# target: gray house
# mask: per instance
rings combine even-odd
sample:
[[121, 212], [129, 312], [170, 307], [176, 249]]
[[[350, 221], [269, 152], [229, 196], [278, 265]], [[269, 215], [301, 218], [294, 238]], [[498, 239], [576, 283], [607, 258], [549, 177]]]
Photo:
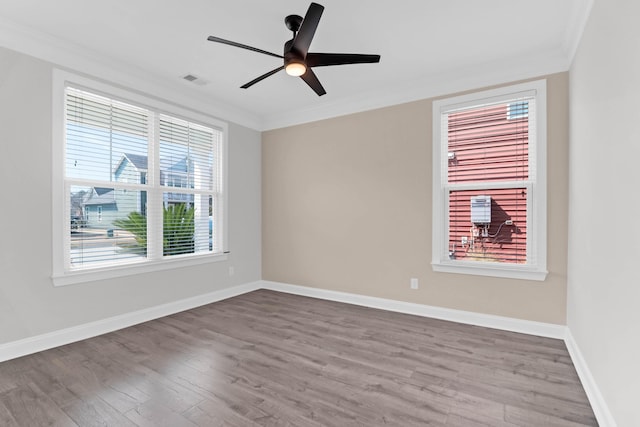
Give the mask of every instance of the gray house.
[[116, 201], [116, 193], [113, 188], [93, 187], [90, 192], [86, 195], [86, 199], [83, 203], [83, 215], [86, 226], [93, 228], [110, 228], [113, 220], [117, 219], [118, 209]]
[[114, 171], [114, 179], [119, 182], [136, 183], [146, 183], [148, 164], [147, 156], [127, 153], [124, 153]]
[[[114, 177], [115, 181], [120, 182], [145, 184], [147, 181], [147, 175], [148, 161], [147, 156], [127, 153], [124, 153], [114, 171]], [[134, 210], [139, 212], [144, 215], [146, 214], [146, 207], [147, 197], [146, 192], [140, 192], [138, 196], [132, 194], [136, 205]], [[132, 210], [130, 210], [124, 215], [126, 216]]]

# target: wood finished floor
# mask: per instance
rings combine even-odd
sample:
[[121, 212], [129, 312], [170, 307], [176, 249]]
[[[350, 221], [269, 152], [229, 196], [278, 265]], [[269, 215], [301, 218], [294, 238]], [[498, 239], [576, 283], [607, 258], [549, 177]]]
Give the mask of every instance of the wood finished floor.
[[261, 290], [94, 338], [0, 364], [0, 426], [253, 426], [546, 426], [593, 426], [597, 424], [563, 341], [459, 324], [268, 291]]

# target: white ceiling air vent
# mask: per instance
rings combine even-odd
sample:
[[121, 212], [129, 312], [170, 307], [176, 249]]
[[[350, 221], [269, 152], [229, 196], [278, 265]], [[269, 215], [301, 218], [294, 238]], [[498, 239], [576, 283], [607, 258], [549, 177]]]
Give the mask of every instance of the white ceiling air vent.
[[187, 81], [193, 83], [197, 85], [202, 86], [206, 85], [208, 82], [205, 80], [192, 74], [188, 74], [182, 77], [182, 78]]

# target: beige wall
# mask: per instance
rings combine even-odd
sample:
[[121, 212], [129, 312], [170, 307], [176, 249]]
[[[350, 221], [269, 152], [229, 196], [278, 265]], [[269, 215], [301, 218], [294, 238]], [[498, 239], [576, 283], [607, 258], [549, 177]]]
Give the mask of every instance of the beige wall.
[[[565, 324], [566, 300], [568, 165], [568, 74], [563, 73], [548, 76], [548, 266], [550, 273], [545, 282], [493, 278], [433, 272], [431, 268], [432, 106], [431, 99], [265, 132], [263, 136], [262, 179], [263, 279], [332, 290], [537, 321]], [[420, 279], [419, 290], [410, 290], [409, 283], [411, 277]]]

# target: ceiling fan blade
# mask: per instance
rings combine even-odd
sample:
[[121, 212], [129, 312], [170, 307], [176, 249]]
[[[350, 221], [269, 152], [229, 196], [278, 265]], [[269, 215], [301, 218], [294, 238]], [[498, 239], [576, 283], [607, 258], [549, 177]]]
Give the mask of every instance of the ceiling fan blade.
[[284, 66], [281, 66], [277, 68], [264, 74], [249, 82], [240, 87], [246, 89], [257, 83], [270, 76], [284, 69]]
[[215, 42], [232, 46], [241, 48], [256, 52], [275, 57], [283, 58], [283, 56], [253, 47], [235, 42], [227, 40], [217, 37], [213, 36], [209, 36], [207, 40]]
[[378, 63], [380, 60], [380, 55], [358, 54], [327, 53], [326, 53], [308, 53], [305, 61], [308, 67], [330, 66], [339, 65], [363, 63]]
[[326, 92], [322, 85], [313, 71], [308, 67], [307, 70], [304, 74], [300, 76], [302, 80], [304, 80], [316, 93], [319, 97], [327, 93]]
[[302, 56], [302, 59], [306, 57], [308, 50], [313, 38], [323, 12], [324, 8], [323, 6], [312, 2], [304, 18], [300, 28], [292, 44], [292, 49]]

